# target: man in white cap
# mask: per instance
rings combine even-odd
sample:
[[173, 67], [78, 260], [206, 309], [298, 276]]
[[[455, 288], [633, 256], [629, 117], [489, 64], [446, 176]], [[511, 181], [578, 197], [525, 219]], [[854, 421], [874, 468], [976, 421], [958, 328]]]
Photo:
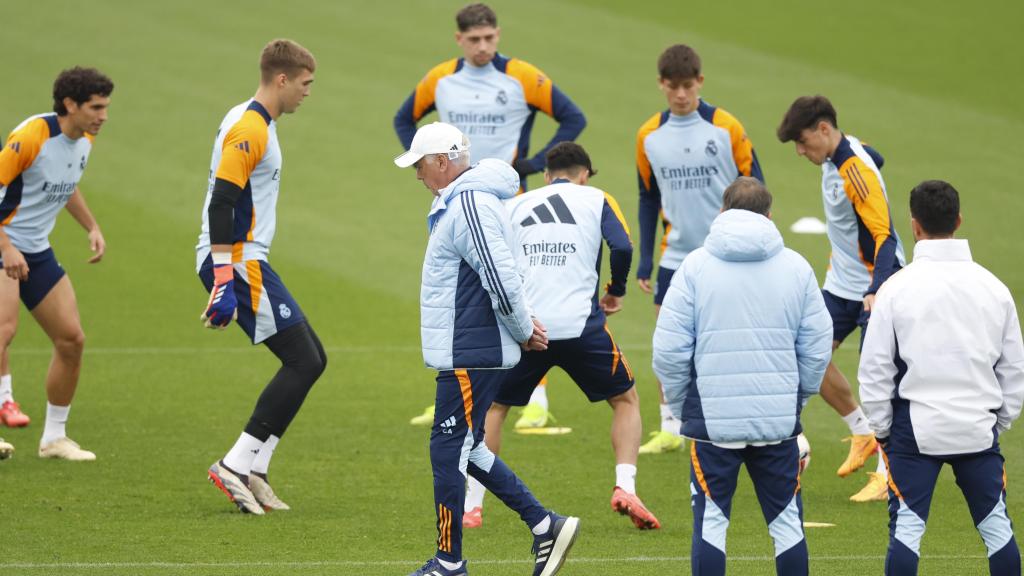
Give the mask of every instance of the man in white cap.
[[438, 534], [436, 555], [409, 576], [464, 576], [468, 574], [461, 548], [463, 501], [467, 476], [473, 476], [522, 518], [534, 535], [534, 576], [550, 576], [558, 572], [578, 533], [579, 518], [560, 516], [542, 506], [513, 472], [487, 448], [483, 441], [483, 420], [508, 370], [519, 362], [522, 350], [546, 350], [548, 337], [543, 326], [531, 317], [512, 247], [515, 236], [501, 199], [513, 197], [519, 187], [519, 176], [508, 163], [488, 158], [470, 167], [469, 140], [454, 126], [436, 122], [418, 129], [409, 150], [394, 160], [399, 167], [415, 166], [417, 177], [435, 196], [427, 221], [430, 236], [423, 265], [421, 295], [421, 336], [424, 361], [428, 367], [438, 370], [434, 420], [430, 440]]

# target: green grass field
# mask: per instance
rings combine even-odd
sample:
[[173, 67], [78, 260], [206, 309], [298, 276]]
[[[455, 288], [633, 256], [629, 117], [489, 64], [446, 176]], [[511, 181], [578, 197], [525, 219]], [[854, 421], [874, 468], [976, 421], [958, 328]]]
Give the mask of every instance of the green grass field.
[[[418, 286], [429, 192], [390, 161], [401, 150], [390, 125], [394, 112], [429, 66], [458, 54], [452, 39], [457, 2], [136, 2], [109, 0], [77, 2], [0, 3], [4, 83], [0, 95], [0, 128], [4, 133], [30, 114], [47, 111], [52, 80], [61, 69], [78, 63], [98, 66], [117, 82], [109, 122], [97, 142], [82, 187], [110, 245], [104, 262], [89, 266], [86, 235], [64, 215], [51, 239], [75, 285], [89, 342], [68, 433], [100, 456], [94, 464], [41, 461], [34, 454], [44, 418], [49, 342], [27, 313], [11, 352], [16, 396], [35, 421], [28, 429], [0, 431], [19, 451], [0, 467], [0, 572], [14, 574], [303, 574], [407, 574], [432, 554], [434, 534], [427, 430], [405, 424], [433, 398], [433, 373], [423, 368], [419, 351]], [[975, 5], [871, 0], [844, 6], [815, 2], [525, 1], [495, 3], [503, 29], [502, 52], [537, 63], [586, 112], [590, 123], [582, 138], [601, 174], [593, 183], [618, 197], [632, 224], [636, 213], [634, 138], [639, 124], [666, 105], [655, 84], [657, 54], [670, 43], [690, 42], [705, 59], [705, 98], [739, 116], [755, 143], [776, 203], [773, 217], [784, 231], [800, 216], [822, 216], [818, 170], [774, 139], [774, 130], [793, 97], [807, 93], [825, 93], [837, 104], [842, 128], [874, 144], [886, 157], [885, 173], [897, 228], [910, 250], [907, 192], [923, 178], [944, 178], [958, 186], [974, 257], [1024, 297], [1024, 270], [1017, 261], [1024, 196], [1017, 194], [1018, 140], [1024, 125], [1018, 24], [1024, 16], [1021, 2], [1001, 0]], [[282, 119], [279, 130], [286, 162], [272, 262], [304, 308], [328, 350], [329, 367], [277, 451], [271, 471], [275, 486], [294, 511], [257, 518], [241, 516], [205, 479], [205, 469], [232, 444], [276, 363], [267, 351], [250, 346], [241, 331], [208, 332], [197, 319], [207, 299], [192, 269], [213, 134], [225, 111], [255, 91], [257, 55], [266, 41], [279, 35], [301, 41], [319, 58], [316, 87], [298, 114]], [[613, 477], [608, 408], [591, 406], [560, 371], [551, 378], [552, 409], [575, 432], [564, 437], [506, 437], [503, 456], [549, 507], [583, 517], [582, 532], [563, 575], [687, 574], [691, 529], [687, 458], [680, 454], [641, 459], [638, 489], [665, 529], [641, 534], [607, 508]], [[803, 420], [815, 452], [803, 484], [807, 520], [837, 524], [808, 532], [813, 574], [881, 573], [888, 535], [885, 505], [847, 502], [866, 477], [837, 478], [834, 473], [845, 453], [845, 426], [822, 401], [813, 400]], [[948, 470], [941, 478], [923, 547], [922, 574], [982, 574], [986, 553]], [[529, 574], [531, 538], [513, 514], [489, 497], [483, 529], [467, 533], [464, 550], [475, 575]], [[636, 371], [648, 430], [657, 428], [657, 395], [649, 363], [654, 316], [649, 298], [632, 287], [625, 309], [610, 324]], [[774, 574], [771, 543], [748, 481], [744, 480], [734, 505], [729, 545], [731, 574]], [[1021, 521], [1024, 454], [1019, 431], [1005, 436], [1011, 515]], [[824, 274], [828, 251], [825, 237], [787, 234], [786, 240]], [[858, 356], [849, 345], [836, 354], [840, 368], [852, 377]], [[533, 140], [539, 144], [554, 124], [541, 117]]]

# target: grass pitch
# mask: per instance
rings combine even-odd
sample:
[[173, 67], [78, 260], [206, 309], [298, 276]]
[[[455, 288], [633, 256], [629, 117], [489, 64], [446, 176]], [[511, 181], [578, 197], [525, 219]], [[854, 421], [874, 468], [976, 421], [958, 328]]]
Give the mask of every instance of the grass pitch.
[[[102, 264], [89, 266], [85, 235], [63, 215], [51, 240], [76, 286], [88, 342], [82, 378], [69, 423], [69, 434], [100, 456], [94, 465], [41, 461], [34, 456], [44, 414], [43, 384], [49, 343], [27, 313], [11, 353], [16, 395], [35, 422], [28, 429], [1, 431], [18, 449], [15, 459], [0, 463], [0, 569], [11, 574], [407, 574], [433, 553], [434, 531], [426, 430], [405, 423], [434, 397], [432, 373], [422, 367], [418, 345], [418, 282], [429, 193], [389, 160], [401, 150], [390, 126], [394, 112], [429, 66], [458, 54], [451, 38], [459, 2], [307, 3], [130, 2], [110, 0], [73, 4], [51, 1], [0, 4], [5, 75], [0, 130], [48, 108], [50, 85], [58, 70], [78, 63], [98, 66], [117, 82], [110, 119], [95, 147], [82, 187], [106, 235], [110, 251]], [[581, 138], [602, 174], [593, 183], [615, 195], [635, 224], [634, 137], [640, 123], [665, 106], [655, 82], [657, 54], [671, 42], [690, 42], [705, 59], [705, 98], [740, 117], [755, 144], [776, 202], [774, 218], [783, 230], [800, 216], [822, 215], [818, 170], [774, 140], [774, 130], [793, 97], [807, 93], [826, 93], [838, 107], [841, 127], [880, 149], [896, 225], [910, 250], [907, 198], [911, 186], [926, 178], [950, 179], [962, 192], [965, 237], [971, 238], [975, 258], [998, 274], [1019, 297], [1024, 293], [1024, 270], [1016, 264], [1024, 197], [1017, 194], [1018, 136], [1024, 128], [1016, 24], [1023, 17], [1021, 4], [1002, 0], [971, 8], [920, 1], [829, 6], [804, 0], [780, 3], [542, 2], [496, 3], [503, 32], [502, 51], [538, 64], [586, 112], [590, 124]], [[328, 348], [329, 366], [275, 455], [271, 473], [278, 492], [295, 510], [258, 518], [242, 517], [205, 479], [205, 468], [234, 442], [260, 389], [276, 368], [271, 354], [249, 345], [239, 330], [210, 334], [197, 321], [206, 299], [192, 268], [213, 133], [223, 114], [255, 89], [257, 54], [267, 39], [294, 37], [318, 55], [314, 92], [296, 115], [282, 119], [279, 131], [286, 160], [273, 261]], [[548, 438], [506, 434], [503, 456], [549, 507], [583, 517], [582, 533], [563, 574], [686, 574], [691, 534], [687, 460], [682, 454], [641, 458], [638, 489], [665, 529], [641, 534], [607, 508], [614, 477], [608, 434], [610, 409], [590, 405], [563, 374], [555, 372], [551, 388], [552, 409], [573, 434]], [[807, 520], [837, 524], [807, 531], [813, 574], [880, 573], [888, 535], [885, 504], [849, 504], [864, 476], [840, 480], [833, 473], [845, 454], [845, 426], [820, 400], [813, 400], [804, 417], [814, 459], [803, 481]], [[986, 570], [985, 551], [948, 471], [941, 478], [923, 547], [922, 574], [980, 574]], [[530, 572], [530, 536], [514, 516], [489, 497], [482, 529], [468, 532], [464, 547], [473, 574], [524, 574]], [[610, 324], [637, 373], [648, 430], [657, 429], [657, 396], [650, 367], [651, 301], [631, 285], [625, 308]], [[771, 543], [748, 481], [736, 496], [729, 539], [730, 574], [774, 574]], [[1016, 431], [1005, 436], [1010, 514], [1020, 520], [1024, 451]], [[786, 240], [824, 274], [827, 240], [786, 234]], [[847, 376], [855, 374], [856, 353], [847, 345], [836, 357]], [[534, 147], [553, 131], [550, 120], [539, 118]]]

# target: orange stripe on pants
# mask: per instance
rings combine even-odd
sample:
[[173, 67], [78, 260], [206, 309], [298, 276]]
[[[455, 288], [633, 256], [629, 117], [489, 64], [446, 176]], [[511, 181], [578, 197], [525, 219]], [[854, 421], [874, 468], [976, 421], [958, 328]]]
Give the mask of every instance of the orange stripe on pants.
[[691, 461], [695, 475], [702, 490], [706, 496], [711, 499], [711, 495], [704, 477], [703, 472], [697, 457], [697, 441], [691, 441]]
[[472, 434], [473, 427], [472, 418], [473, 402], [471, 384], [467, 370], [454, 370], [459, 381], [464, 404], [465, 417], [467, 424]]
[[245, 262], [249, 286], [250, 286], [250, 295], [253, 313], [257, 313], [259, 307], [262, 291], [262, 271], [258, 260], [250, 260]]
[[886, 454], [883, 449], [879, 451], [879, 452], [884, 460], [887, 472], [887, 478], [888, 484], [890, 488], [895, 494], [897, 498], [902, 499], [902, 495], [895, 483], [889, 462]]
[[620, 357], [620, 353], [616, 345], [609, 329], [608, 329], [607, 322], [604, 326], [604, 330], [608, 335], [612, 346], [613, 358], [611, 373], [614, 375], [618, 367]]
[[438, 549], [447, 552], [451, 551], [450, 533], [451, 529], [451, 512], [442, 504], [438, 504], [439, 507], [438, 512], [439, 524], [438, 529], [439, 533], [438, 540]]

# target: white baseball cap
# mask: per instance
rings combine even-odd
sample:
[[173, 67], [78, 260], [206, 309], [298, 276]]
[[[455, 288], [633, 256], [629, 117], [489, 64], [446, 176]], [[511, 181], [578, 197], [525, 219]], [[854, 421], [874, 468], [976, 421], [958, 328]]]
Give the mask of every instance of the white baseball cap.
[[433, 122], [419, 128], [414, 137], [409, 150], [395, 158], [394, 162], [398, 167], [403, 168], [411, 166], [426, 155], [448, 153], [450, 158], [461, 153], [469, 150], [469, 143], [461, 131], [453, 125], [440, 122]]

